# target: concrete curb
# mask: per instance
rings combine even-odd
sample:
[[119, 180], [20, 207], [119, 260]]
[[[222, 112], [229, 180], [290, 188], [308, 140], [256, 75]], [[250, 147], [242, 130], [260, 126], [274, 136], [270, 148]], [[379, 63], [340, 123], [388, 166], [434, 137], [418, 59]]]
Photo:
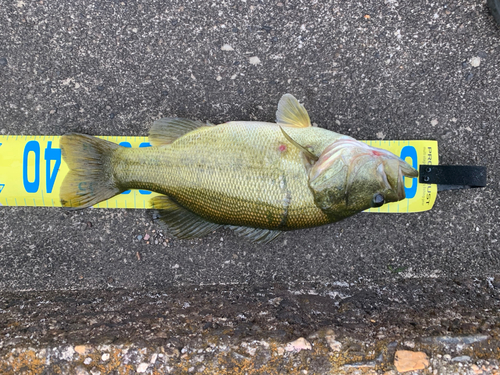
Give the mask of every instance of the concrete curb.
[[256, 287], [238, 285], [183, 288], [152, 292], [120, 290], [105, 290], [58, 292], [29, 292], [5, 294], [0, 297], [0, 369], [3, 374], [31, 373], [120, 374], [214, 373], [233, 374], [343, 374], [366, 373], [377, 374], [416, 371], [432, 374], [486, 374], [498, 372], [500, 356], [500, 290], [488, 280], [432, 280], [400, 280], [391, 284], [351, 285], [333, 285], [311, 284]]

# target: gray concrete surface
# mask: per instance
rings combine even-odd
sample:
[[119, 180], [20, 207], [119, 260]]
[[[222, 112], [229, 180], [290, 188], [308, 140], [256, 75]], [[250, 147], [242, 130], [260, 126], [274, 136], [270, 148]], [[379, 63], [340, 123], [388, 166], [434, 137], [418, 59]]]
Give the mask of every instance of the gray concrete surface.
[[[147, 1], [78, 1], [0, 2], [0, 130], [2, 134], [61, 134], [72, 131], [106, 135], [145, 135], [153, 120], [166, 115], [221, 122], [232, 120], [274, 120], [277, 102], [283, 93], [290, 92], [303, 101], [315, 124], [361, 139], [438, 139], [442, 164], [488, 165], [488, 188], [440, 193], [433, 211], [418, 214], [384, 215], [362, 214], [334, 225], [288, 233], [267, 246], [247, 243], [229, 231], [221, 231], [197, 241], [164, 240], [148, 211], [91, 209], [70, 213], [50, 208], [0, 208], [0, 289], [10, 291], [23, 290], [161, 287], [183, 285], [290, 282], [353, 282], [391, 279], [395, 268], [404, 267], [404, 277], [430, 277], [491, 276], [500, 269], [499, 218], [499, 154], [500, 34], [483, 1], [386, 2], [301, 1], [261, 2]], [[150, 234], [149, 243], [136, 237]], [[220, 50], [228, 43], [235, 51]], [[250, 58], [256, 56], [261, 63], [251, 64]]]

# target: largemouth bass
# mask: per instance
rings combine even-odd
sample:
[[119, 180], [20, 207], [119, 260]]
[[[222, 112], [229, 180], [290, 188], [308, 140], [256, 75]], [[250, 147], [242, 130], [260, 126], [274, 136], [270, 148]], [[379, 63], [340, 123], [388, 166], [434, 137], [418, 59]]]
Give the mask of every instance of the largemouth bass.
[[388, 151], [369, 146], [350, 137], [312, 126], [307, 111], [291, 94], [285, 94], [279, 102], [276, 123], [235, 121], [217, 125], [179, 118], [168, 118], [157, 120], [150, 129], [149, 140], [153, 147], [136, 149], [126, 148], [110, 142], [87, 135], [72, 133], [61, 137], [62, 154], [70, 170], [62, 184], [60, 197], [63, 207], [86, 208], [130, 189], [145, 189], [164, 194], [151, 199], [151, 206], [159, 211], [159, 219], [167, 226], [170, 233], [179, 238], [201, 237], [221, 226], [229, 226], [239, 234], [257, 242], [269, 242], [283, 231], [312, 227], [335, 222], [372, 207], [379, 207], [386, 203], [405, 199], [403, 176], [417, 178], [418, 172], [403, 160]]

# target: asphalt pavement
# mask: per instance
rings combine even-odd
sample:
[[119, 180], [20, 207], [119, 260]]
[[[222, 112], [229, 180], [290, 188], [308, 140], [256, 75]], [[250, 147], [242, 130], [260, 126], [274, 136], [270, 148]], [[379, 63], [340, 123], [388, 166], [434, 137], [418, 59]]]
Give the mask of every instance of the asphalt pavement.
[[359, 139], [438, 139], [441, 164], [488, 166], [487, 188], [441, 192], [433, 209], [429, 212], [408, 214], [361, 214], [332, 225], [286, 233], [270, 244], [251, 244], [225, 229], [197, 240], [178, 240], [166, 237], [148, 210], [90, 209], [69, 212], [54, 208], [0, 207], [0, 289], [4, 291], [139, 288], [235, 284], [262, 285], [317, 282], [327, 284], [374, 283], [382, 280], [428, 278], [494, 277], [500, 268], [499, 211], [500, 32], [483, 1], [373, 1], [357, 2], [331, 1], [217, 2], [195, 1], [0, 1], [0, 133], [16, 135], [59, 135], [73, 131], [96, 135], [146, 135], [154, 119], [173, 115], [217, 123], [233, 120], [274, 121], [278, 98], [289, 92], [304, 103], [314, 124]]

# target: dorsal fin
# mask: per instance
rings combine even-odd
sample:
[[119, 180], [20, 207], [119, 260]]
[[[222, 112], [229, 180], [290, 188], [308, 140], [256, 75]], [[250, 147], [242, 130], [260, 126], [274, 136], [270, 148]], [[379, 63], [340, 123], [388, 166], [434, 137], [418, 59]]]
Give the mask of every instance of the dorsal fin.
[[158, 210], [160, 221], [167, 226], [168, 232], [177, 238], [184, 239], [202, 237], [216, 230], [220, 225], [208, 221], [181, 206], [173, 201], [167, 196], [158, 196], [151, 199], [150, 201], [152, 208]]
[[289, 94], [283, 95], [278, 104], [278, 109], [276, 113], [276, 123], [282, 124], [286, 126], [299, 128], [311, 126], [310, 118], [305, 108], [298, 101], [293, 95]]
[[163, 118], [155, 121], [152, 126], [149, 132], [149, 141], [152, 146], [160, 146], [172, 143], [174, 141], [181, 136], [201, 127], [210, 126], [209, 123], [205, 124], [200, 121], [181, 118]]

